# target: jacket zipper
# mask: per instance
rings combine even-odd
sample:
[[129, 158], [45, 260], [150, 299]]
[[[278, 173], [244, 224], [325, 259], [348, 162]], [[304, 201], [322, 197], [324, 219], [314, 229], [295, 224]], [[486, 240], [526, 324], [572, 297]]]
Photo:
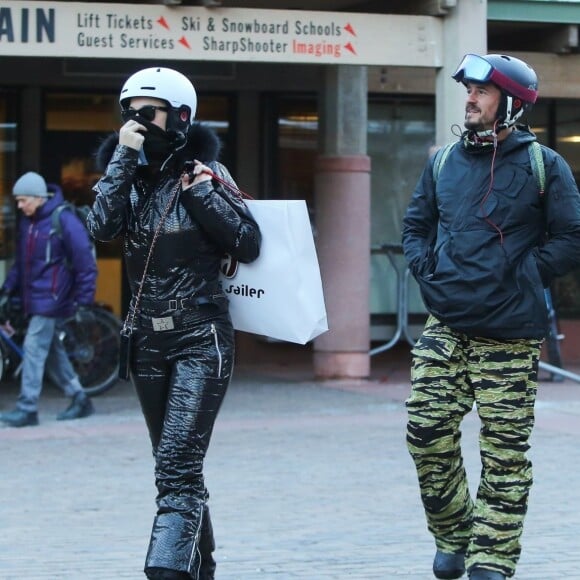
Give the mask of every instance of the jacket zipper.
[[214, 342], [217, 354], [218, 360], [218, 367], [217, 378], [221, 378], [222, 370], [222, 354], [220, 348], [219, 341], [216, 328], [214, 323], [211, 323], [211, 332], [214, 336]]

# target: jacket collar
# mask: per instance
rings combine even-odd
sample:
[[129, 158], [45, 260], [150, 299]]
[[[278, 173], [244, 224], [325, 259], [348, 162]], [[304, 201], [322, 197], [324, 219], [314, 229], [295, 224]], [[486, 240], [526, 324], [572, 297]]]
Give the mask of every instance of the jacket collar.
[[[182, 167], [185, 162], [197, 159], [206, 163], [217, 160], [221, 149], [221, 144], [219, 138], [213, 129], [205, 125], [196, 122], [190, 126], [188, 133], [186, 144], [174, 153], [171, 160], [172, 167]], [[95, 154], [95, 162], [98, 171], [104, 172], [113, 155], [115, 149], [119, 141], [119, 134], [115, 132], [104, 139], [99, 146]]]

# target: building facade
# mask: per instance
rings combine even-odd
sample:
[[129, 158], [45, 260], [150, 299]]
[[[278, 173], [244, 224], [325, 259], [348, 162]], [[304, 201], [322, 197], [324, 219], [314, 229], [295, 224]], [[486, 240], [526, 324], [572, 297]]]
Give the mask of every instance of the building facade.
[[[216, 128], [224, 143], [223, 160], [243, 189], [258, 198], [306, 198], [317, 240], [331, 330], [312, 344], [314, 372], [320, 376], [365, 377], [370, 371], [372, 345], [386, 342], [394, 333], [398, 296], [396, 268], [403, 269], [401, 255], [388, 256], [380, 247], [399, 244], [403, 212], [432, 146], [455, 140], [453, 125], [462, 126], [464, 90], [449, 78], [465, 52], [507, 52], [530, 62], [540, 77], [540, 99], [529, 119], [540, 140], [563, 154], [580, 182], [580, 56], [578, 46], [579, 2], [560, 1], [446, 0], [392, 1], [314, 0], [310, 2], [220, 0], [119, 3], [5, 0], [0, 7], [0, 54], [3, 74], [0, 80], [0, 256], [4, 269], [12, 257], [15, 210], [10, 191], [16, 176], [31, 169], [62, 185], [67, 199], [90, 204], [97, 175], [92, 158], [101, 138], [120, 127], [118, 94], [125, 77], [145, 66], [164, 65], [178, 69], [193, 81], [199, 96], [198, 119]], [[119, 244], [99, 244], [99, 298], [122, 316], [127, 302]], [[573, 336], [580, 313], [580, 274], [574, 273], [559, 281], [554, 291], [564, 333]], [[409, 284], [410, 334], [417, 333], [425, 314], [415, 285]], [[238, 338], [249, 351], [266, 351], [264, 340], [246, 335]], [[563, 342], [565, 361], [576, 359], [571, 340]]]

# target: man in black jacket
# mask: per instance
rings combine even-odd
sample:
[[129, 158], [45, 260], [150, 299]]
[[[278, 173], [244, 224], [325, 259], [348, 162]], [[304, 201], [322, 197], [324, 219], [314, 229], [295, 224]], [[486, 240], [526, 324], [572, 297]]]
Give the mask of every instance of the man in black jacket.
[[[537, 77], [532, 68], [521, 60], [505, 55], [467, 55], [452, 78], [466, 86], [465, 131], [453, 147], [447, 151], [444, 163], [432, 156], [416, 187], [404, 219], [403, 246], [407, 262], [420, 287], [429, 316], [423, 333], [413, 351], [412, 392], [407, 401], [408, 417], [407, 444], [417, 470], [429, 530], [434, 536], [437, 549], [432, 569], [437, 578], [460, 578], [467, 568], [471, 580], [501, 580], [513, 576], [521, 551], [520, 539], [532, 480], [532, 466], [526, 454], [533, 425], [539, 355], [549, 320], [543, 292], [556, 276], [561, 276], [580, 264], [580, 195], [568, 164], [548, 147], [529, 145], [537, 140], [529, 128], [515, 123], [530, 110], [537, 97]], [[481, 421], [480, 448], [482, 467], [481, 479], [475, 501], [470, 495], [460, 449], [460, 423], [475, 403]]]

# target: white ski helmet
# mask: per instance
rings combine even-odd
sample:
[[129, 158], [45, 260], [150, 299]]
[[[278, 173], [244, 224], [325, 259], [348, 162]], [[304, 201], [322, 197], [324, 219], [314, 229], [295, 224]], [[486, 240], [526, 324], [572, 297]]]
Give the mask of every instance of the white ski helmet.
[[[122, 108], [127, 100], [133, 97], [151, 97], [167, 101], [171, 107], [181, 113], [186, 106], [189, 111], [189, 124], [192, 124], [195, 118], [197, 106], [197, 95], [192, 83], [181, 73], [172, 69], [160, 67], [152, 67], [137, 72], [128, 78], [120, 92], [119, 102]], [[188, 119], [181, 117], [182, 122]]]

